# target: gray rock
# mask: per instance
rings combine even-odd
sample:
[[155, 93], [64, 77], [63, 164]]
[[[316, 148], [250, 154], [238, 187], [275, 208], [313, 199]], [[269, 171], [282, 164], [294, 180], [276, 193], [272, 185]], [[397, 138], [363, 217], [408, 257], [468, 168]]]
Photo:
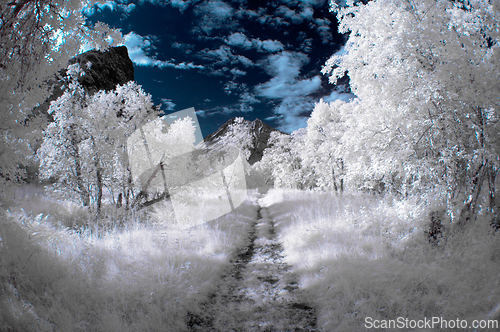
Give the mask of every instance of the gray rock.
[[[92, 50], [79, 55], [70, 60], [70, 64], [79, 63], [81, 68], [85, 71], [85, 75], [79, 79], [80, 83], [85, 89], [90, 94], [103, 90], [109, 91], [114, 89], [118, 84], [122, 85], [130, 81], [134, 81], [134, 67], [127, 50], [124, 45], [119, 47], [113, 47], [104, 52]], [[87, 63], [91, 63], [90, 68], [87, 68]]]

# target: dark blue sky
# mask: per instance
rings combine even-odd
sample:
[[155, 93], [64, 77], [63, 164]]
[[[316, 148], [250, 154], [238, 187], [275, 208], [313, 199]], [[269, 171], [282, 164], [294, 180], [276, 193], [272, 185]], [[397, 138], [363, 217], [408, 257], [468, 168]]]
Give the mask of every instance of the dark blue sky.
[[89, 23], [100, 21], [121, 30], [135, 66], [135, 78], [167, 114], [194, 106], [204, 136], [210, 134], [230, 118], [241, 116], [249, 120], [260, 118], [270, 125], [285, 132], [289, 132], [305, 126], [308, 117], [318, 99], [333, 100], [338, 98], [347, 99], [349, 95], [339, 94], [320, 71], [327, 59], [341, 48], [345, 38], [337, 33], [337, 23], [334, 13], [329, 12], [329, 3], [325, 0], [276, 1], [224, 0], [195, 1], [183, 0], [129, 2], [125, 0], [107, 2], [89, 12]]

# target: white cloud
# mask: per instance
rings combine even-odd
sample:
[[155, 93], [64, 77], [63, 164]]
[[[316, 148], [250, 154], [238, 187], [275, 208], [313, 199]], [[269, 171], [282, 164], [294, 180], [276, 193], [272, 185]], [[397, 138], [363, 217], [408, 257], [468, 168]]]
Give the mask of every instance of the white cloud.
[[246, 103], [242, 103], [241, 102], [239, 111], [243, 113], [248, 113], [253, 112], [254, 109], [253, 106], [250, 105]]
[[172, 6], [177, 8], [182, 12], [189, 6], [190, 2], [191, 1], [177, 0], [170, 0], [169, 2]]
[[318, 33], [322, 39], [322, 43], [325, 44], [332, 40], [332, 33], [330, 27], [331, 21], [325, 18], [325, 19], [316, 18], [315, 20], [314, 18], [314, 24], [312, 23], [315, 28], [317, 29]]
[[314, 9], [312, 9], [308, 3], [302, 4], [300, 11], [296, 11], [284, 5], [280, 6], [276, 11], [277, 14], [279, 14], [288, 19], [294, 24], [300, 24], [305, 20], [310, 21], [308, 20], [313, 20]]
[[210, 13], [216, 15], [221, 18], [227, 18], [233, 15], [233, 8], [225, 2], [217, 0], [211, 0], [213, 1], [209, 1], [206, 5], [201, 5], [206, 7], [208, 13]]
[[195, 45], [186, 43], [175, 42], [171, 44], [171, 47], [178, 49], [182, 51], [186, 54], [188, 54], [192, 53], [194, 48], [195, 48]]
[[247, 74], [247, 72], [240, 70], [236, 68], [233, 68], [229, 71], [233, 74], [233, 78], [235, 78], [239, 76], [243, 76]]
[[253, 61], [246, 57], [241, 55], [238, 55], [237, 58], [239, 62], [240, 62], [246, 67], [254, 66], [254, 65]]
[[196, 110], [195, 112], [198, 117], [205, 117], [206, 113], [206, 111], [204, 110]]
[[231, 107], [224, 106], [223, 108], [222, 106], [220, 113], [226, 114], [230, 114], [239, 110], [238, 108], [233, 106]]
[[308, 39], [304, 39], [304, 40], [301, 44], [301, 48], [304, 52], [308, 53], [312, 51], [313, 38], [306, 38]]
[[253, 107], [248, 104], [242, 103], [240, 104], [232, 104], [234, 105], [219, 107], [221, 108], [212, 109], [211, 114], [212, 115], [217, 113], [221, 114], [225, 114], [227, 115], [236, 112], [248, 113], [253, 111], [254, 109]]
[[165, 108], [166, 111], [171, 111], [175, 109], [176, 105], [171, 99], [166, 98], [162, 98], [161, 100], [162, 104]]
[[342, 93], [338, 91], [334, 90], [335, 91], [332, 91], [330, 95], [322, 98], [325, 102], [331, 102], [339, 99], [347, 102], [356, 97], [353, 94], [349, 93]]
[[231, 81], [229, 81], [225, 83], [224, 88], [224, 92], [229, 95], [231, 95], [233, 92], [238, 90], [239, 88], [239, 87], [238, 83]]
[[118, 8], [123, 11], [127, 14], [130, 14], [136, 7], [137, 6], [133, 3], [127, 5], [123, 4], [118, 5]]
[[131, 32], [124, 36], [125, 41], [124, 43], [128, 50], [129, 55], [134, 64], [148, 66], [154, 66], [161, 62], [153, 58], [147, 56], [145, 51], [151, 48], [151, 41], [147, 37], [143, 37], [133, 32]]
[[319, 75], [309, 79], [300, 80], [292, 82], [288, 82], [278, 77], [273, 78], [270, 81], [259, 86], [260, 95], [267, 98], [276, 99], [286, 98], [288, 96], [305, 96], [310, 94], [318, 90], [321, 86], [321, 79]]
[[279, 119], [277, 129], [287, 133], [290, 133], [298, 129], [306, 127], [309, 116], [314, 107], [314, 101], [311, 97], [296, 96], [286, 98], [272, 111], [275, 115], [272, 119]]
[[301, 23], [304, 19], [304, 17], [298, 13], [286, 6], [282, 5], [275, 11], [278, 13], [292, 21], [292, 23], [297, 24]]
[[271, 116], [264, 118], [264, 120], [271, 121], [276, 120], [281, 118], [278, 116], [274, 116], [276, 115], [272, 116]]
[[204, 67], [200, 65], [196, 65], [192, 63], [176, 63], [171, 60], [167, 61], [162, 61], [157, 59], [153, 57], [148, 56], [146, 52], [153, 48], [150, 38], [141, 36], [133, 32], [131, 32], [124, 36], [125, 41], [124, 44], [128, 50], [129, 56], [134, 64], [141, 66], [154, 66], [162, 68], [165, 67], [170, 67], [178, 69], [203, 69]]
[[235, 46], [239, 46], [245, 48], [249, 48], [253, 47], [253, 43], [242, 33], [238, 32], [232, 34], [227, 38], [226, 42], [228, 45]]
[[112, 11], [118, 10], [123, 12], [126, 16], [127, 15], [136, 8], [136, 4], [133, 3], [127, 4], [127, 1], [121, 0], [123, 1], [119, 1], [107, 0], [109, 1], [95, 3], [91, 8], [86, 5], [84, 7], [83, 13], [87, 16], [91, 16], [95, 14], [96, 10], [101, 11], [108, 9]]
[[230, 65], [236, 65], [239, 63], [243, 64], [246, 67], [250, 67], [256, 65], [252, 62], [253, 61], [242, 55], [234, 55], [230, 47], [226, 45], [221, 45], [219, 48], [211, 50], [207, 49], [198, 52], [198, 56], [204, 60], [208, 60], [212, 62], [211, 69], [218, 65], [222, 65], [225, 67], [217, 69], [213, 69], [211, 72], [212, 75], [223, 76], [230, 73], [238, 75], [245, 73], [243, 70], [237, 69], [230, 70], [227, 66]]
[[308, 7], [304, 7], [302, 11], [298, 14], [304, 18], [302, 19], [309, 20], [313, 19], [314, 10], [312, 8]]
[[325, 4], [326, 0], [298, 0], [299, 2], [308, 6], [321, 6]]
[[235, 16], [239, 18], [240, 19], [245, 18], [252, 19], [256, 19], [265, 15], [266, 10], [264, 8], [260, 7], [259, 6], [258, 11], [246, 9], [241, 8], [236, 11]]
[[201, 19], [198, 26], [202, 31], [208, 35], [215, 29], [223, 27], [228, 27], [228, 23], [234, 14], [234, 10], [231, 6], [224, 2], [219, 0], [212, 0], [196, 7], [195, 12]]
[[300, 69], [310, 61], [305, 53], [285, 51], [274, 55], [270, 55], [262, 65], [268, 74], [273, 76], [268, 82], [258, 85], [255, 90], [258, 96], [273, 99], [281, 99], [280, 103], [273, 111], [274, 115], [273, 119], [278, 119], [279, 129], [285, 132], [290, 132], [305, 127], [310, 113], [314, 106], [314, 101], [310, 94], [317, 91], [321, 88], [322, 81], [320, 75], [305, 79], [300, 79]]
[[217, 106], [212, 108], [201, 110], [197, 110], [196, 112], [197, 116], [205, 118], [213, 116], [217, 114], [230, 114], [236, 112], [241, 112], [241, 106], [239, 105], [233, 104], [235, 105], [225, 106]]
[[286, 51], [275, 55], [271, 55], [265, 60], [264, 65], [265, 70], [271, 75], [283, 77], [289, 80], [296, 78], [299, 74], [301, 67], [309, 62], [309, 59], [307, 55], [299, 52], [292, 52]]
[[263, 25], [266, 24], [268, 24], [273, 27], [284, 26], [288, 26], [291, 24], [290, 23], [286, 21], [286, 20], [279, 16], [264, 15], [260, 17], [259, 17], [257, 21]]
[[261, 101], [256, 98], [255, 95], [248, 92], [245, 92], [240, 95], [240, 103], [251, 104], [260, 103]]
[[280, 41], [274, 40], [266, 40], [262, 41], [258, 39], [253, 39], [253, 42], [257, 49], [262, 51], [262, 50], [266, 51], [270, 53], [273, 53], [284, 50], [284, 46]]
[[118, 4], [114, 1], [107, 1], [103, 3], [96, 3], [96, 5], [99, 9], [104, 10], [106, 8], [111, 9], [109, 10], [114, 11], [117, 7]]
[[97, 3], [93, 4], [90, 8], [87, 3], [84, 5], [83, 10], [84, 15], [89, 16], [91, 16], [95, 14], [96, 10], [96, 8], [100, 11], [101, 11], [107, 8], [108, 9], [112, 11], [114, 11], [117, 7], [118, 6], [117, 2], [113, 1], [107, 1], [105, 2]]
[[159, 66], [162, 67], [172, 67], [176, 69], [202, 69], [206, 68], [202, 65], [197, 65], [190, 62], [189, 63], [183, 62], [176, 64], [171, 62], [165, 61]]
[[269, 57], [264, 65], [264, 67], [268, 73], [274, 76], [272, 79], [265, 83], [258, 85], [256, 89], [260, 96], [272, 99], [281, 99], [290, 96], [306, 96], [318, 90], [321, 86], [321, 79], [319, 75], [313, 77], [308, 79], [298, 79], [301, 67], [309, 61], [308, 57], [305, 54], [297, 52], [283, 52]]
[[226, 64], [230, 63], [230, 61], [234, 59], [235, 60], [236, 58], [232, 53], [231, 49], [227, 46], [225, 45], [221, 45], [218, 49], [208, 50], [210, 49], [205, 49], [199, 52], [198, 55], [199, 56], [204, 59], [209, 60], [215, 62], [213, 63], [214, 65], [221, 64]]
[[262, 52], [263, 51], [273, 53], [280, 51], [284, 49], [284, 45], [280, 41], [276, 40], [266, 40], [262, 41], [258, 38], [254, 38], [250, 40], [247, 36], [240, 32], [237, 32], [230, 35], [226, 40], [226, 44], [232, 46], [236, 46], [248, 49], [254, 48], [255, 49]]
[[[137, 3], [141, 4], [144, 2], [148, 2], [154, 5], [162, 6], [169, 5], [175, 8], [177, 8], [182, 12], [189, 7], [191, 3], [196, 2], [193, 0], [142, 0]], [[117, 0], [120, 2], [124, 4], [132, 0]]]

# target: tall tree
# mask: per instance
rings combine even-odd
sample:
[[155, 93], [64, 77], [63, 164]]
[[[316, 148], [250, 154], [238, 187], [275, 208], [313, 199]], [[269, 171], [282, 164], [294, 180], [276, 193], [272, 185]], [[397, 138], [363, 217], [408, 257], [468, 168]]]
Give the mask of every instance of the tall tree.
[[342, 101], [338, 100], [332, 103], [327, 103], [321, 100], [315, 107], [308, 122], [304, 139], [304, 145], [301, 152], [302, 163], [304, 167], [309, 167], [311, 174], [308, 176], [315, 181], [315, 185], [320, 188], [331, 189], [341, 193], [344, 189], [344, 163], [341, 140], [345, 130], [342, 116], [340, 112], [343, 107], [346, 103]]
[[[356, 120], [343, 137], [357, 137], [343, 148], [354, 164], [347, 167], [369, 170], [387, 185], [400, 185], [398, 191], [418, 191], [437, 187], [447, 194], [448, 203], [461, 202], [462, 210], [457, 215], [461, 222], [466, 222], [475, 210], [483, 184], [487, 180], [489, 191], [489, 210], [495, 211], [495, 180], [500, 164], [500, 129], [498, 119], [500, 97], [500, 0], [447, 1], [443, 0], [375, 0], [363, 5], [352, 5], [342, 8], [333, 5], [338, 14], [341, 32], [350, 34], [343, 54], [334, 55], [326, 64], [322, 72], [331, 74], [332, 83], [346, 73], [350, 76], [351, 89], [358, 98], [352, 102], [352, 115]], [[357, 153], [362, 149], [366, 158], [350, 158], [348, 154]]]
[[112, 200], [121, 193], [121, 197], [128, 196], [128, 185], [131, 174], [127, 159], [126, 145], [128, 136], [149, 118], [158, 116], [152, 107], [151, 96], [147, 94], [134, 82], [130, 82], [109, 92], [101, 91], [89, 97], [78, 82], [78, 65], [71, 65], [68, 70], [69, 74], [67, 88], [63, 95], [51, 104], [49, 111], [55, 119], [46, 129], [43, 143], [38, 152], [40, 160], [40, 174], [42, 178], [56, 178], [55, 186], [62, 195], [74, 199], [75, 195], [83, 206], [93, 206], [98, 215], [101, 209], [103, 200], [103, 190], [106, 188]]
[[14, 180], [19, 179], [23, 174], [18, 165], [26, 163], [26, 157], [33, 154], [30, 144], [32, 140], [31, 134], [36, 130], [36, 121], [32, 121], [30, 127], [26, 127], [26, 120], [34, 106], [45, 101], [49, 95], [51, 86], [49, 80], [57, 71], [66, 66], [68, 60], [79, 52], [81, 45], [85, 43], [96, 48], [106, 48], [110, 41], [119, 42], [122, 35], [102, 24], [97, 24], [93, 27], [87, 27], [82, 13], [84, 8], [93, 6], [97, 1], [93, 0], [2, 0], [0, 7], [0, 107], [1, 111], [0, 116], [0, 178]]
[[269, 148], [265, 149], [262, 159], [254, 167], [263, 169], [264, 173], [269, 172], [274, 181], [274, 186], [280, 188], [297, 188], [302, 189], [311, 186], [306, 175], [310, 174], [309, 169], [303, 167], [300, 153], [304, 145], [305, 130], [301, 129], [294, 132], [290, 135], [285, 134], [276, 131], [272, 132], [268, 142]]

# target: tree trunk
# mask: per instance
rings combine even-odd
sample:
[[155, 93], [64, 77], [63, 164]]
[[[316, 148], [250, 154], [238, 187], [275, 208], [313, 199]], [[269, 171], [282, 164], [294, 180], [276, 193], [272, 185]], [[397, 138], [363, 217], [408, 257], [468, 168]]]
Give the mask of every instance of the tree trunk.
[[127, 167], [128, 177], [127, 182], [124, 187], [125, 198], [125, 202], [126, 204], [125, 209], [128, 211], [130, 207], [131, 197], [132, 199], [133, 194], [132, 175], [130, 167]]
[[102, 206], [102, 204], [103, 188], [102, 175], [100, 167], [98, 167], [96, 172], [97, 184], [97, 190], [98, 188], [97, 197], [97, 209], [96, 214], [97, 216], [100, 215]]
[[335, 192], [337, 193], [338, 192], [338, 188], [337, 185], [334, 171], [334, 167], [332, 165], [332, 180]]
[[69, 132], [71, 139], [71, 145], [72, 149], [71, 154], [75, 161], [75, 169], [77, 186], [77, 190], [80, 195], [82, 202], [83, 206], [86, 207], [90, 206], [90, 194], [85, 185], [82, 174], [81, 161], [79, 154], [78, 147], [78, 143], [75, 131], [72, 124], [69, 128]]
[[340, 190], [342, 194], [344, 190], [344, 181], [343, 177], [344, 173], [344, 163], [342, 159], [340, 159], [340, 168], [341, 172], [340, 181]]
[[117, 199], [116, 206], [117, 208], [121, 208], [122, 206], [123, 197], [123, 193], [120, 192]]
[[488, 177], [489, 191], [489, 206], [490, 212], [492, 216], [492, 226], [496, 228], [496, 229], [500, 228], [500, 219], [497, 211], [496, 204], [496, 196], [495, 194], [496, 190], [495, 186], [496, 176], [498, 171], [498, 167], [495, 171], [494, 167], [490, 167], [488, 171], [489, 171]]
[[474, 215], [476, 206], [482, 187], [487, 171], [488, 165], [487, 167], [488, 160], [485, 160], [480, 166], [477, 171], [473, 179], [472, 184], [473, 185], [469, 197], [461, 211], [458, 223], [459, 226], [462, 227], [469, 222], [472, 216]]

